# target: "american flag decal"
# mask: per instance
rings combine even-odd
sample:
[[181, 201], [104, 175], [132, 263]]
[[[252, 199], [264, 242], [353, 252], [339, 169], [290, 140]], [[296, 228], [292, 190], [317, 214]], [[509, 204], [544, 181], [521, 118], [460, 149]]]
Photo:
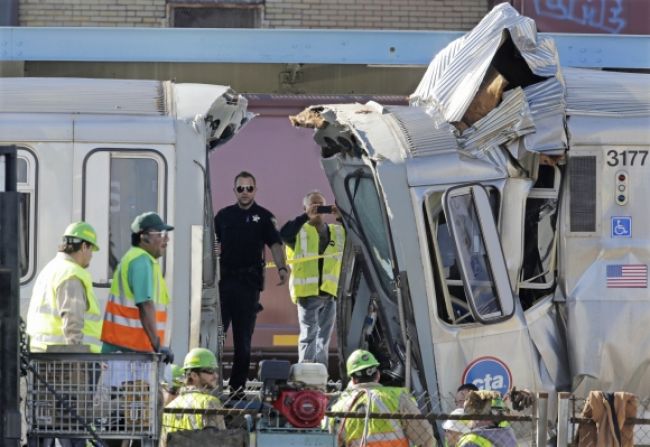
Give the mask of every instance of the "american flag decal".
[[648, 284], [648, 266], [644, 264], [615, 264], [613, 265], [607, 265], [606, 275], [607, 283], [607, 288], [647, 288]]

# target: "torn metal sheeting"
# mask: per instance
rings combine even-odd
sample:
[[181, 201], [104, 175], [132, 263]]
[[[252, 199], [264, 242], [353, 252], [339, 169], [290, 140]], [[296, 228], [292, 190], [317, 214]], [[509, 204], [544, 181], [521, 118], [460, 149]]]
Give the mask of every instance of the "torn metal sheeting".
[[411, 105], [420, 106], [436, 106], [449, 122], [461, 121], [470, 104], [478, 91], [483, 80], [500, 48], [509, 38], [532, 72], [537, 76], [548, 77], [559, 75], [558, 68], [559, 59], [553, 42], [548, 39], [542, 39], [538, 42], [535, 24], [531, 19], [519, 15], [516, 10], [506, 3], [502, 3], [493, 9], [471, 32], [453, 42], [433, 59], [420, 83], [411, 97]]

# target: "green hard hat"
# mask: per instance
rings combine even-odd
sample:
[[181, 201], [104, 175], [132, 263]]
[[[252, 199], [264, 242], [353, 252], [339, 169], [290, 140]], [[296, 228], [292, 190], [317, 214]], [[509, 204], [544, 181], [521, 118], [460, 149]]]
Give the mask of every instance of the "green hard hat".
[[353, 352], [348, 358], [346, 363], [346, 367], [348, 376], [350, 376], [357, 372], [374, 366], [378, 366], [379, 363], [373, 354], [366, 350], [358, 349]]
[[97, 244], [97, 236], [96, 232], [93, 227], [89, 224], [82, 221], [70, 223], [66, 229], [63, 236], [64, 237], [76, 238], [91, 244], [93, 247], [93, 251], [98, 251], [99, 247]]
[[167, 392], [172, 392], [176, 393], [184, 384], [184, 376], [185, 372], [181, 366], [173, 363], [170, 367], [171, 376], [170, 380], [164, 380], [161, 384]]
[[172, 364], [171, 367], [171, 385], [179, 387], [183, 385], [184, 370], [181, 366], [176, 364]]
[[502, 412], [506, 410], [505, 404], [502, 398], [495, 398], [491, 400], [491, 409]]
[[217, 368], [217, 363], [215, 355], [210, 350], [203, 348], [194, 348], [187, 354], [184, 360], [183, 369], [185, 371], [197, 368]]

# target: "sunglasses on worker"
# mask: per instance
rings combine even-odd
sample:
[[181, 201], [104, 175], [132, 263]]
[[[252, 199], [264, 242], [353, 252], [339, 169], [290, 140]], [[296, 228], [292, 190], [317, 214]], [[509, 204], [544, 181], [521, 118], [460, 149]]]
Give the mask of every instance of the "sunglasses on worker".
[[217, 374], [217, 372], [215, 369], [207, 368], [201, 368], [203, 369], [198, 369], [199, 373], [211, 374]]
[[235, 188], [238, 193], [242, 193], [245, 191], [250, 193], [254, 191], [256, 186], [250, 185], [246, 186], [236, 186], [236, 188]]

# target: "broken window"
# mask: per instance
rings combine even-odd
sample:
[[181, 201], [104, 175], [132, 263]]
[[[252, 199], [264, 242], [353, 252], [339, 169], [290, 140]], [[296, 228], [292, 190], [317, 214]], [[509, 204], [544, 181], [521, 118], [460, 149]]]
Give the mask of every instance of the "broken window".
[[[368, 250], [372, 254], [371, 258], [382, 286], [387, 291], [392, 290], [393, 272], [393, 267], [387, 230], [379, 195], [372, 177], [368, 175], [359, 174], [346, 178], [346, 190], [354, 212], [355, 221], [363, 237]], [[393, 296], [392, 292], [389, 296]]]
[[551, 293], [555, 283], [557, 232], [556, 224], [557, 220], [558, 201], [561, 179], [561, 172], [558, 167], [541, 165], [539, 169], [538, 179], [528, 195], [526, 206], [524, 236], [524, 250], [523, 263], [519, 285], [519, 293], [523, 308], [526, 309], [533, 305], [538, 299]]

